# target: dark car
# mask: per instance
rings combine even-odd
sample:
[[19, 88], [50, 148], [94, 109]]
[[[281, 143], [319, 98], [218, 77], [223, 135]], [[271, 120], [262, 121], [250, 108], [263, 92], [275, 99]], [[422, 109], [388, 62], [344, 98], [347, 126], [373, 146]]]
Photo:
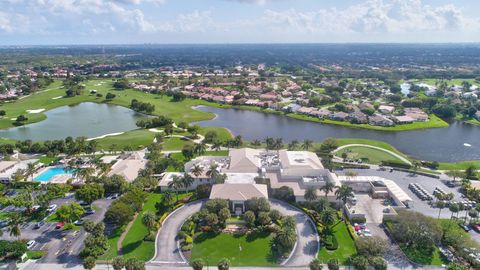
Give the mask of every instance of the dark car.
[[465, 224], [459, 224], [459, 225], [464, 231], [468, 232], [472, 229], [471, 228], [469, 225]]
[[91, 208], [87, 208], [89, 209], [86, 209], [84, 213], [85, 213], [85, 215], [95, 214], [95, 210]]
[[37, 222], [35, 225], [35, 229], [39, 229], [40, 228], [44, 225], [45, 225], [45, 221], [39, 221], [41, 222]]

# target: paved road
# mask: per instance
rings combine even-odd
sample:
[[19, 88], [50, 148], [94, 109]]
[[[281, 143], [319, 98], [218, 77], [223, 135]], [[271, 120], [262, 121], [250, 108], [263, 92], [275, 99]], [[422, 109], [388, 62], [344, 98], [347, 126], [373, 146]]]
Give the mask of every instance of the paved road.
[[296, 246], [291, 256], [283, 266], [290, 267], [306, 266], [315, 258], [318, 251], [319, 245], [317, 234], [308, 216], [302, 211], [294, 207], [287, 203], [278, 200], [270, 199], [272, 209], [276, 209], [281, 212], [285, 216], [292, 216], [296, 219], [297, 241]]
[[200, 210], [204, 202], [205, 201], [195, 201], [187, 204], [173, 212], [164, 222], [157, 235], [156, 242], [156, 250], [154, 259], [150, 261], [150, 265], [179, 264], [186, 264], [186, 261], [182, 257], [178, 248], [176, 236], [181, 227], [186, 219]]

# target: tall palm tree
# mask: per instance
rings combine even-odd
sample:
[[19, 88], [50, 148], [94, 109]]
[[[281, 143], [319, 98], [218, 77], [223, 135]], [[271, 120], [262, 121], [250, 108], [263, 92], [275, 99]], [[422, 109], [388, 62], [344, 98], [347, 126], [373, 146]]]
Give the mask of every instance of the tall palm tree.
[[25, 177], [27, 181], [30, 177], [34, 176], [33, 175], [36, 171], [35, 164], [33, 163], [29, 163], [28, 162], [27, 167], [25, 171]]
[[438, 209], [439, 207], [438, 217], [437, 219], [441, 218], [440, 217], [441, 212], [444, 207], [445, 209], [445, 205], [446, 206], [444, 201], [440, 200], [437, 200], [435, 204]]
[[331, 191], [332, 193], [335, 187], [335, 184], [333, 182], [327, 181], [324, 186], [320, 187], [320, 191], [324, 191], [325, 195], [325, 197], [326, 199], [328, 195]]
[[212, 147], [211, 147], [212, 149], [217, 151], [221, 150], [222, 144], [223, 143], [219, 141], [215, 141], [212, 143]]
[[145, 211], [142, 216], [142, 220], [141, 220], [144, 225], [151, 231], [153, 230], [156, 224], [156, 216], [154, 212], [150, 211]]
[[184, 188], [185, 186], [185, 191], [186, 193], [189, 191], [190, 185], [191, 187], [194, 182], [194, 180], [193, 178], [190, 174], [186, 173], [185, 173], [182, 179], [182, 184]]
[[198, 143], [194, 145], [194, 153], [198, 154], [196, 155], [201, 155], [205, 153], [206, 149], [206, 144], [204, 143]]
[[212, 179], [216, 178], [216, 175], [217, 177], [219, 173], [218, 170], [218, 165], [214, 163], [212, 163], [206, 173], [206, 175], [210, 177]]
[[183, 181], [181, 176], [175, 175], [172, 178], [172, 182], [171, 180], [168, 184], [168, 187], [174, 189], [176, 194], [176, 199], [178, 202], [178, 190], [182, 188], [183, 186]]
[[203, 172], [203, 168], [197, 164], [198, 165], [194, 165], [191, 169], [190, 172], [196, 177], [200, 176]]
[[261, 145], [261, 141], [257, 139], [255, 141], [254, 139], [251, 143], [252, 146], [256, 147], [260, 147]]
[[342, 184], [335, 192], [336, 197], [337, 199], [342, 201], [345, 205], [349, 198], [353, 198], [354, 196], [353, 190], [352, 187]]
[[326, 199], [322, 198], [318, 200], [314, 203], [314, 208], [317, 212], [321, 213], [330, 208], [329, 203]]
[[13, 215], [11, 219], [8, 224], [8, 228], [10, 236], [17, 237], [17, 239], [19, 239], [21, 235], [21, 231], [20, 226], [22, 221], [20, 215]]
[[292, 151], [293, 150], [297, 149], [298, 145], [299, 147], [299, 142], [296, 140], [292, 140], [288, 145], [288, 150]]
[[302, 144], [302, 148], [308, 151], [313, 145], [313, 142], [312, 141], [307, 139], [308, 140], [304, 140]]
[[336, 214], [334, 210], [332, 209], [327, 209], [327, 210], [322, 212], [320, 216], [320, 218], [324, 226], [325, 225], [328, 229], [329, 231], [331, 230], [331, 226], [335, 223], [336, 219]]
[[273, 138], [269, 137], [268, 136], [265, 140], [266, 148], [270, 150], [273, 149], [274, 145], [275, 142]]
[[315, 201], [317, 198], [317, 194], [316, 192], [317, 190], [313, 188], [309, 188], [305, 190], [304, 196], [305, 200], [307, 200], [309, 202]]
[[166, 191], [168, 192], [165, 192], [162, 200], [165, 206], [167, 206], [169, 208], [173, 205], [174, 201], [174, 199], [173, 195], [170, 191]]

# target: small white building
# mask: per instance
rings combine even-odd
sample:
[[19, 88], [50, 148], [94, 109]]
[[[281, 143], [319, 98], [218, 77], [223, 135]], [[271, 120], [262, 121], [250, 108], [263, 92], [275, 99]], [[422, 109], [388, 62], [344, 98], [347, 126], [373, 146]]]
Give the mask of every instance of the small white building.
[[245, 212], [245, 201], [255, 198], [264, 198], [268, 199], [268, 194], [267, 185], [259, 184], [236, 184], [227, 183], [221, 184], [213, 185], [210, 196], [210, 199], [223, 199], [231, 201], [231, 211], [237, 214], [241, 214]]

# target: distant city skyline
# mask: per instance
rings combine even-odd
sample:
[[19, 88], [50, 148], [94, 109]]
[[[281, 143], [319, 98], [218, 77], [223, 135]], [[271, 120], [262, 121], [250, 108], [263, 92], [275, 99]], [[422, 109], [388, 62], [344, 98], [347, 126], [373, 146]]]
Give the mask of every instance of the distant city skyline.
[[0, 0], [0, 45], [46, 45], [69, 44], [140, 44], [147, 43], [164, 44], [187, 43], [193, 44], [212, 43], [447, 43], [480, 42], [480, 20], [477, 13], [480, 8], [480, 1], [460, 0], [340, 0], [336, 1], [318, 0]]

